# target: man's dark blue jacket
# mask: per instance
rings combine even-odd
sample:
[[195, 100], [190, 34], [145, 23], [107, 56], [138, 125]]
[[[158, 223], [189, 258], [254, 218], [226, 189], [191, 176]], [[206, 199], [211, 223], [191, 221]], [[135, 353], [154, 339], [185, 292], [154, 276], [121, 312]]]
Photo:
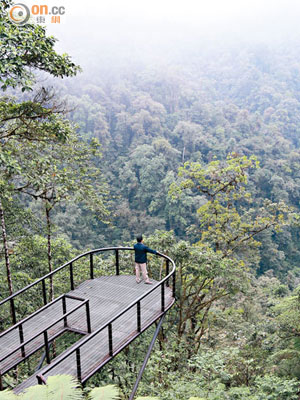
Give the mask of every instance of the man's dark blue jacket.
[[147, 252], [155, 254], [157, 254], [157, 250], [153, 250], [143, 244], [144, 243], [139, 242], [134, 245], [135, 255], [135, 262], [138, 263], [146, 263], [147, 261]]

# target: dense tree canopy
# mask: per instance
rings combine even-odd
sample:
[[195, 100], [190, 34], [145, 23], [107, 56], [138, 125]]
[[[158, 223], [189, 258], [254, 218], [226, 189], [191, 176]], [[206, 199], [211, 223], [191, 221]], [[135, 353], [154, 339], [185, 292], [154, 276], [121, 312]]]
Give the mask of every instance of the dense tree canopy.
[[2, 2], [0, 10], [0, 56], [1, 60], [0, 69], [0, 80], [2, 90], [12, 87], [20, 86], [23, 91], [32, 89], [34, 81], [34, 75], [30, 68], [50, 73], [52, 76], [61, 77], [74, 75], [81, 69], [73, 63], [67, 54], [59, 55], [54, 49], [56, 38], [46, 35], [45, 29], [40, 25], [26, 24], [22, 26], [12, 24], [8, 18], [7, 9], [13, 2], [11, 0]]
[[[2, 93], [0, 100], [0, 214], [3, 242], [0, 255], [1, 299], [77, 254], [92, 247], [132, 244], [136, 233], [144, 232], [147, 244], [172, 257], [177, 265], [177, 301], [159, 337], [158, 343], [140, 386], [140, 394], [164, 400], [221, 400], [296, 400], [299, 396], [299, 286], [300, 282], [299, 211], [300, 178], [299, 119], [300, 58], [296, 46], [251, 45], [203, 48], [199, 53], [187, 47], [163, 62], [155, 64], [131, 61], [130, 68], [112, 67], [103, 57], [81, 77], [62, 81], [55, 78], [73, 76], [80, 70], [67, 54], [59, 55], [54, 48], [57, 39], [46, 35], [45, 29], [38, 25], [17, 26], [10, 23], [6, 11], [12, 2], [2, 1], [0, 7], [0, 77]], [[127, 399], [144, 355], [145, 342], [151, 338], [149, 332], [138, 339], [135, 349], [129, 348], [92, 379], [91, 385], [118, 384], [121, 399]], [[5, 378], [4, 386], [11, 387], [30, 373], [30, 364], [23, 363], [18, 372]], [[48, 73], [53, 89], [35, 86], [37, 73]], [[28, 298], [18, 311], [21, 316], [35, 309], [39, 301]], [[160, 270], [159, 261], [151, 258], [150, 271]], [[0, 315], [1, 326], [6, 327], [8, 315]], [[50, 297], [59, 289], [59, 282], [52, 287]], [[94, 396], [102, 396], [103, 390], [94, 389]], [[115, 396], [118, 391], [110, 386], [107, 391]]]

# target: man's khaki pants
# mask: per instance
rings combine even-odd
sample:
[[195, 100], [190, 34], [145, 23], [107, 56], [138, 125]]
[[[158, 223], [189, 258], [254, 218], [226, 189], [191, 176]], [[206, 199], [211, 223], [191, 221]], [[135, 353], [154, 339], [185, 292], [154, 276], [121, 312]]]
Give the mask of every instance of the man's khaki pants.
[[145, 282], [148, 282], [149, 280], [148, 274], [147, 271], [146, 263], [135, 263], [136, 276], [136, 280], [139, 281], [140, 279], [140, 269], [142, 273], [142, 276]]

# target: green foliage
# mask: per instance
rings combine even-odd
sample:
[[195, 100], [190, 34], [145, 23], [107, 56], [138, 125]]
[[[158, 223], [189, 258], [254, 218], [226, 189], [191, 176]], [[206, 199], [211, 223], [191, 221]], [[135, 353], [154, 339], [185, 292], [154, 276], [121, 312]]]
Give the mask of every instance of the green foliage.
[[[47, 239], [39, 235], [27, 236], [22, 237], [14, 247], [13, 252], [11, 255], [11, 261], [15, 268], [14, 267], [15, 272], [20, 271], [28, 273], [32, 279], [36, 279], [46, 274], [47, 272]], [[63, 265], [66, 261], [75, 257], [76, 253], [69, 242], [63, 236], [59, 236], [53, 239], [52, 247], [53, 251], [53, 262], [56, 267]]]
[[[196, 52], [186, 49], [179, 66], [174, 56], [171, 65], [153, 67], [130, 64], [130, 70], [107, 66], [104, 57], [96, 70], [88, 69], [90, 77], [55, 85], [70, 94], [71, 109], [70, 118], [78, 125], [80, 140], [74, 136], [73, 124], [62, 117], [67, 107], [42, 88], [35, 97], [2, 98], [0, 104], [0, 190], [7, 223], [8, 239], [15, 289], [19, 289], [47, 269], [46, 240], [40, 236], [45, 224], [33, 228], [32, 217], [21, 223], [28, 207], [41, 221], [42, 205], [51, 210], [53, 237], [52, 256], [54, 265], [60, 264], [74, 252], [72, 245], [79, 249], [131, 242], [137, 232], [144, 232], [147, 245], [171, 256], [177, 264], [177, 302], [169, 315], [139, 388], [141, 394], [154, 396], [162, 400], [202, 399], [209, 400], [293, 400], [299, 397], [299, 310], [297, 286], [300, 280], [299, 213], [299, 169], [300, 165], [299, 138], [299, 56], [297, 46], [268, 49], [245, 45], [241, 51], [237, 48]], [[71, 76], [79, 70], [70, 59], [53, 53], [55, 38], [46, 38], [44, 28], [37, 26], [14, 27], [6, 18], [5, 1], [0, 4], [2, 12], [0, 39], [3, 46], [0, 64], [0, 76], [3, 87], [18, 87], [26, 92], [33, 87], [32, 70], [39, 69], [55, 76]], [[121, 398], [126, 399], [144, 355], [145, 342], [151, 339], [146, 332], [138, 344], [118, 356], [95, 380], [119, 385]], [[89, 209], [106, 219], [106, 180], [110, 186], [111, 225], [96, 223]], [[158, 280], [165, 271], [165, 263], [151, 255], [148, 270]], [[18, 308], [23, 315], [37, 307], [38, 292], [33, 291]], [[122, 271], [131, 274], [133, 261], [129, 254], [121, 257]], [[85, 277], [89, 265], [83, 262], [75, 272], [76, 283]], [[110, 258], [96, 266], [104, 272], [114, 261]], [[4, 276], [1, 259], [1, 295], [6, 296]], [[8, 308], [1, 316], [1, 325], [5, 328], [9, 313]], [[58, 294], [64, 288], [61, 276], [55, 286]], [[95, 138], [101, 142], [102, 158]], [[26, 193], [42, 201], [29, 200]], [[258, 278], [250, 267], [257, 267]], [[94, 389], [101, 396], [106, 391]]]
[[286, 337], [285, 336], [289, 338], [294, 337], [298, 337], [300, 333], [300, 307], [299, 288], [297, 288], [293, 296], [286, 297], [274, 307], [274, 310], [277, 315], [277, 319], [282, 338]]
[[94, 165], [101, 155], [99, 151], [99, 144], [96, 139], [88, 143], [81, 141], [72, 133], [64, 143], [58, 143], [47, 145], [36, 142], [27, 145], [19, 154], [19, 163], [22, 175], [17, 178], [18, 187], [16, 189], [22, 188], [22, 192], [30, 195], [36, 199], [40, 199], [46, 203], [48, 210], [50, 210], [57, 204], [65, 201], [80, 202], [87, 205], [90, 208], [100, 217], [107, 215], [107, 211], [104, 205], [103, 197], [107, 195], [107, 188], [102, 176], [100, 169]]
[[[199, 240], [199, 229], [188, 229], [192, 225], [198, 228], [200, 221], [196, 211], [207, 202], [206, 196], [193, 189], [186, 189], [175, 199], [167, 195], [169, 185], [176, 180], [177, 169], [186, 161], [200, 163], [204, 170], [212, 160], [226, 163], [226, 155], [233, 153], [239, 158], [256, 156], [261, 168], [249, 168], [245, 175], [248, 179], [247, 192], [251, 193], [252, 201], [241, 198], [234, 205], [240, 215], [246, 210], [254, 221], [257, 217], [257, 228], [275, 213], [272, 204], [284, 204], [298, 208], [299, 184], [297, 172], [299, 167], [299, 141], [297, 130], [299, 107], [297, 81], [290, 78], [295, 75], [293, 64], [288, 61], [289, 57], [297, 64], [300, 58], [291, 45], [286, 52], [274, 47], [271, 52], [267, 45], [265, 52], [255, 46], [244, 46], [240, 57], [236, 58], [236, 48], [220, 49], [212, 48], [200, 54], [181, 49], [187, 58], [180, 64], [173, 59], [169, 65], [150, 67], [139, 60], [139, 65], [131, 64], [133, 76], [124, 68], [116, 68], [112, 71], [108, 62], [91, 69], [93, 79], [88, 82], [80, 78], [69, 89], [71, 101], [78, 107], [71, 113], [72, 119], [79, 124], [81, 135], [88, 137], [96, 134], [105, 145], [103, 162], [106, 175], [111, 185], [114, 206], [113, 225], [106, 230], [106, 239], [108, 244], [129, 241], [139, 229], [150, 235], [155, 229], [173, 230], [179, 238], [193, 242]], [[278, 276], [299, 263], [299, 253], [296, 228], [281, 225], [282, 232], [262, 232], [254, 236], [251, 251], [246, 243], [237, 249], [259, 266], [259, 274], [273, 267]], [[260, 59], [268, 59], [269, 71], [262, 71], [257, 60], [257, 51]], [[241, 231], [246, 230], [248, 219], [235, 219]], [[94, 227], [95, 231], [102, 234], [102, 227]], [[232, 213], [232, 226], [237, 214]], [[288, 96], [285, 88], [287, 84], [290, 90]], [[110, 78], [106, 77], [108, 69], [111, 73]]]
[[204, 398], [196, 397], [190, 397], [190, 399], [188, 400], [206, 400]]
[[159, 400], [159, 398], [157, 397], [137, 397], [136, 400]]
[[2, 157], [10, 153], [14, 155], [14, 147], [11, 143], [11, 139], [16, 139], [21, 143], [27, 140], [46, 141], [50, 141], [64, 140], [72, 130], [70, 122], [60, 115], [64, 110], [64, 105], [57, 102], [54, 98], [54, 94], [41, 88], [35, 95], [31, 101], [24, 101], [20, 103], [13, 98], [5, 97], [0, 99], [0, 115], [1, 127], [0, 131], [1, 145], [2, 152], [6, 151]]
[[294, 400], [298, 399], [298, 392], [299, 386], [297, 380], [288, 380], [280, 378], [273, 376], [266, 376], [262, 378], [258, 377], [255, 383], [257, 390], [258, 394], [257, 399], [261, 398], [271, 400]]
[[[10, 21], [6, 9], [0, 8], [0, 29], [1, 51], [0, 76], [1, 87], [3, 91], [10, 87], [15, 87], [20, 86], [22, 91], [31, 90], [34, 82], [34, 76], [30, 69], [36, 69], [48, 72], [53, 76], [61, 77], [74, 75], [81, 69], [73, 63], [67, 54], [58, 55], [54, 49], [56, 40], [53, 36], [47, 37], [45, 29], [41, 25], [27, 24], [20, 26], [14, 24]], [[7, 4], [11, 4], [10, 0]]]
[[[63, 111], [59, 105], [50, 104], [53, 98], [43, 87], [32, 101], [25, 101], [18, 103], [9, 98], [0, 98], [0, 201], [1, 225], [9, 295], [13, 292], [5, 218], [5, 210], [2, 204], [2, 200], [11, 201], [15, 189], [12, 180], [20, 176], [22, 169], [20, 162], [22, 155], [22, 143], [25, 138], [27, 142], [32, 140], [39, 141], [47, 139], [54, 140], [63, 140], [71, 131], [70, 122], [56, 115]], [[1, 47], [0, 80], [2, 89], [21, 87], [22, 92], [31, 90], [34, 83], [34, 76], [31, 69], [36, 69], [47, 72], [54, 76], [62, 77], [75, 75], [79, 69], [66, 54], [59, 56], [54, 50], [55, 38], [46, 36], [45, 29], [38, 25], [27, 24], [20, 26], [15, 25], [8, 19], [7, 8], [13, 3], [10, 1], [1, 2], [0, 15], [0, 41]], [[50, 240], [49, 241], [49, 268], [51, 271], [51, 263]], [[21, 190], [20, 186], [17, 190]]]
[[115, 386], [111, 385], [109, 385], [99, 388], [93, 388], [89, 394], [89, 398], [92, 400], [115, 400], [119, 399], [119, 392], [117, 388]]
[[266, 200], [261, 207], [251, 208], [246, 209], [243, 205], [250, 205], [253, 201], [251, 194], [245, 190], [245, 186], [248, 182], [247, 169], [258, 167], [257, 157], [239, 157], [235, 154], [230, 154], [225, 161], [212, 161], [206, 166], [193, 162], [186, 162], [184, 166], [180, 168], [178, 174], [180, 181], [171, 185], [170, 191], [171, 195], [181, 194], [184, 189], [195, 189], [206, 197], [206, 201], [197, 211], [200, 225], [194, 228], [200, 235], [199, 245], [204, 246], [208, 245], [217, 251], [221, 251], [224, 257], [233, 256], [243, 250], [255, 249], [260, 243], [253, 238], [265, 230], [270, 228], [278, 232], [287, 224], [292, 215], [292, 211], [282, 202], [276, 204]]
[[[55, 376], [50, 376], [47, 380], [47, 385], [38, 385], [32, 386], [19, 395], [15, 395], [12, 391], [6, 390], [0, 393], [0, 399], [3, 400], [66, 400], [78, 400], [86, 398], [83, 391], [76, 380], [72, 376], [66, 375], [59, 375]], [[93, 389], [88, 392], [88, 400], [116, 400], [120, 399], [119, 394], [119, 390], [113, 385], [108, 385]], [[158, 397], [138, 397], [137, 400], [158, 400]]]
[[6, 390], [0, 394], [0, 399], [3, 400], [16, 400], [17, 398], [17, 397], [13, 392]]
[[[177, 269], [177, 301], [175, 306], [178, 311], [176, 318], [177, 334], [177, 341], [189, 339], [191, 353], [199, 349], [201, 338], [205, 332], [207, 327], [207, 318], [212, 304], [223, 297], [234, 295], [240, 290], [247, 285], [247, 271], [242, 262], [224, 258], [222, 252], [216, 252], [208, 248], [196, 245], [192, 246], [188, 242], [182, 241], [176, 243], [174, 236], [171, 232], [167, 232], [156, 231], [154, 235], [144, 240], [152, 247], [161, 249], [159, 250], [168, 255], [174, 259]], [[151, 270], [154, 269], [152, 265], [154, 261], [151, 261]]]
[[58, 375], [56, 376], [50, 376], [47, 380], [47, 385], [40, 385], [32, 386], [23, 393], [19, 395], [15, 395], [9, 391], [5, 391], [0, 394], [0, 399], [7, 400], [18, 400], [16, 399], [28, 400], [79, 400], [83, 398], [82, 394], [82, 390], [78, 387], [78, 383], [72, 376], [66, 375]]

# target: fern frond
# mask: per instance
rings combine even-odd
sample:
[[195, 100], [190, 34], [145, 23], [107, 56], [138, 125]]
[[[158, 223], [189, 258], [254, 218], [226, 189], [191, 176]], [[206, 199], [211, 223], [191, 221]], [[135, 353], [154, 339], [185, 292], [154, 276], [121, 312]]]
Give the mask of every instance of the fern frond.
[[196, 397], [190, 397], [189, 400], [206, 400], [204, 398]]
[[148, 397], [139, 397], [135, 400], [159, 400], [159, 398], [157, 397], [152, 397], [146, 396]]
[[115, 385], [109, 385], [99, 388], [95, 388], [91, 391], [89, 395], [91, 400], [115, 400], [119, 399], [119, 392]]
[[82, 391], [79, 387], [79, 383], [75, 378], [70, 375], [59, 375], [55, 376], [50, 376], [47, 380], [48, 398], [52, 400], [80, 400], [83, 398]]
[[23, 393], [17, 397], [17, 399], [24, 400], [48, 400], [48, 394], [47, 396], [48, 391], [47, 390], [47, 386], [43, 385], [37, 385], [29, 387], [24, 393]]
[[[73, 377], [69, 375], [59, 375], [55, 376], [50, 376], [47, 380], [47, 385], [36, 385], [28, 388], [22, 396], [16, 398], [12, 398], [12, 400], [16, 400], [20, 398], [20, 400], [78, 400], [82, 400], [83, 398], [82, 390], [78, 387], [79, 385], [77, 381]], [[6, 400], [10, 400], [9, 398]]]
[[6, 390], [2, 392], [0, 392], [0, 400], [16, 400], [18, 399], [16, 395], [10, 390]]

